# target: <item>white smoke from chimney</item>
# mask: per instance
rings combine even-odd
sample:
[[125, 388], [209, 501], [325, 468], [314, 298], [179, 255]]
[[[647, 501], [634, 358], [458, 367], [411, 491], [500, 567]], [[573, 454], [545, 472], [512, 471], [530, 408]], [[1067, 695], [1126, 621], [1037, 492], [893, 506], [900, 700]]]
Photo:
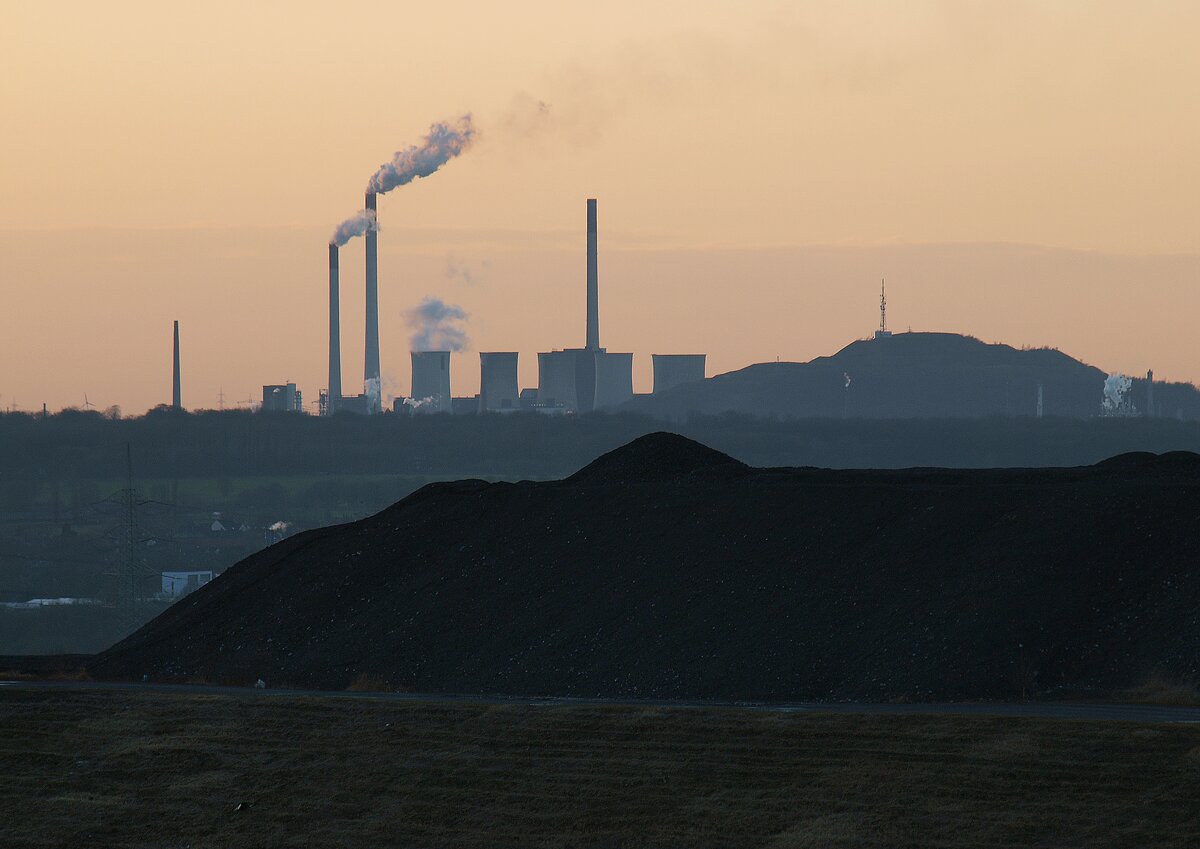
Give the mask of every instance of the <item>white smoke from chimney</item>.
[[380, 380], [376, 378], [371, 378], [364, 381], [364, 394], [369, 399], [372, 411], [381, 409], [381, 405], [382, 397]]
[[363, 209], [339, 225], [331, 238], [330, 243], [340, 247], [348, 243], [350, 239], [361, 236], [369, 232], [378, 231], [378, 224], [375, 210]]
[[420, 399], [412, 398], [404, 398], [403, 404], [411, 408], [415, 411], [433, 404], [436, 399], [432, 396], [428, 396]]
[[1127, 376], [1117, 373], [1107, 375], [1104, 385], [1102, 408], [1103, 414], [1113, 416], [1132, 415], [1134, 411], [1131, 399], [1127, 397], [1133, 381]]
[[382, 194], [408, 183], [417, 178], [431, 175], [452, 158], [459, 155], [470, 146], [476, 134], [471, 115], [467, 113], [453, 122], [439, 122], [432, 125], [428, 134], [421, 143], [396, 152], [391, 161], [382, 165], [368, 183], [367, 191]]
[[462, 351], [469, 343], [468, 336], [459, 323], [465, 321], [469, 315], [459, 306], [445, 303], [438, 298], [426, 297], [414, 308], [405, 313], [406, 322], [414, 331], [410, 341], [410, 350], [419, 352], [439, 350]]

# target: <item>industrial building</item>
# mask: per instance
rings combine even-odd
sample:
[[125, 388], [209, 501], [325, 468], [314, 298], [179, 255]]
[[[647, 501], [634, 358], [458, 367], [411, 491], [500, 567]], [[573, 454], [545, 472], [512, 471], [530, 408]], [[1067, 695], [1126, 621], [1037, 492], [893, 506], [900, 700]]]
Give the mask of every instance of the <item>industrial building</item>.
[[586, 199], [586, 313], [585, 346], [579, 349], [567, 349], [538, 353], [539, 371], [538, 404], [544, 408], [561, 408], [568, 412], [589, 412], [593, 410], [614, 407], [632, 398], [632, 353], [610, 353], [600, 345], [598, 313], [598, 276], [597, 203], [595, 199]]
[[518, 352], [480, 352], [481, 373], [478, 412], [499, 412], [512, 411], [519, 408], [518, 370]]
[[412, 374], [411, 397], [414, 411], [431, 412], [451, 412], [452, 402], [450, 376], [450, 351], [411, 351]]
[[262, 390], [262, 405], [261, 410], [265, 412], [292, 412], [303, 413], [302, 395], [294, 382], [278, 385], [263, 385]]
[[[450, 351], [411, 351], [412, 379], [410, 397], [396, 401], [393, 410], [432, 412], [499, 412], [522, 409], [549, 412], [581, 413], [617, 407], [633, 398], [633, 353], [610, 352], [600, 345], [598, 272], [597, 205], [595, 198], [586, 199], [586, 318], [584, 347], [538, 352], [538, 387], [534, 390], [521, 391], [518, 380], [518, 352], [481, 352], [480, 357], [480, 391], [475, 399], [453, 399], [450, 387]], [[364, 233], [366, 256], [365, 303], [364, 393], [357, 396], [343, 396], [340, 339], [340, 285], [338, 244], [329, 243], [329, 328], [328, 387], [317, 405], [322, 416], [340, 411], [367, 414], [381, 411], [378, 281], [378, 235], [374, 227]], [[704, 354], [694, 355], [654, 355], [655, 391], [704, 377]], [[299, 409], [299, 401], [290, 401], [286, 387], [264, 387], [263, 409]], [[376, 211], [377, 195], [370, 191], [365, 198], [366, 210]]]
[[705, 380], [706, 354], [652, 354], [653, 374], [653, 393], [658, 394], [679, 385]]

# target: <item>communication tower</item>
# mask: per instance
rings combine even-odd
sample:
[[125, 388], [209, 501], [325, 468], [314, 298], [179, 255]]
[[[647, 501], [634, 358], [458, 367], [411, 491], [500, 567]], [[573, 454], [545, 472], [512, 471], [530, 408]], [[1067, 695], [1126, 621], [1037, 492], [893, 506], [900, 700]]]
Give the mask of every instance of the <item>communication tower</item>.
[[885, 280], [881, 279], [880, 310], [880, 323], [879, 328], [875, 333], [874, 338], [878, 340], [891, 337], [892, 333], [887, 329], [886, 312], [887, 303], [886, 298]]

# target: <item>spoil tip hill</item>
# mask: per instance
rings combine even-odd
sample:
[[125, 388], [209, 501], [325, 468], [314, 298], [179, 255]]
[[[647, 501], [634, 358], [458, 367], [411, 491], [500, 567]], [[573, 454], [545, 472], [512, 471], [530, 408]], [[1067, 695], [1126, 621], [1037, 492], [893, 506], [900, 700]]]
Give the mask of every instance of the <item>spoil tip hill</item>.
[[231, 682], [338, 689], [353, 686], [435, 692], [601, 697], [799, 700], [941, 700], [1102, 691], [1130, 685], [1151, 671], [1191, 677], [1200, 667], [1200, 457], [1192, 454], [1125, 455], [1091, 467], [1057, 469], [848, 471], [752, 468], [682, 437], [656, 432], [610, 453], [563, 481], [432, 484], [371, 518], [298, 535], [246, 559], [87, 665], [96, 678]]
[[[635, 397], [625, 408], [663, 418], [680, 419], [694, 413], [711, 414], [735, 412], [786, 417], [904, 418], [967, 418], [991, 416], [1035, 416], [1040, 386], [1045, 416], [1088, 418], [1100, 415], [1107, 373], [1054, 349], [1018, 349], [953, 333], [907, 332], [884, 338], [855, 341], [836, 353], [804, 363], [786, 362], [761, 363], [705, 380], [680, 385], [658, 394]], [[1157, 416], [1200, 417], [1200, 393], [1190, 384], [1155, 382], [1153, 393], [1148, 393], [1146, 379], [1133, 379], [1129, 399], [1138, 412]]]

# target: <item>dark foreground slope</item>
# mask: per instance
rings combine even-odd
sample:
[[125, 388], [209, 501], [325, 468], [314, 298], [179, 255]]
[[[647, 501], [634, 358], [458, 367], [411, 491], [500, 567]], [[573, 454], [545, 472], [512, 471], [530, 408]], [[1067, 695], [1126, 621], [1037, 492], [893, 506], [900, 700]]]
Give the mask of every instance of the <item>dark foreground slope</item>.
[[340, 688], [359, 683], [424, 691], [631, 697], [785, 699], [923, 699], [990, 698], [1127, 686], [1154, 669], [1186, 677], [1200, 668], [1200, 456], [1126, 455], [1093, 467], [1075, 469], [848, 471], [750, 468], [681, 437], [655, 433], [605, 456], [565, 481], [434, 484], [363, 522], [302, 534], [245, 560], [89, 664], [93, 677], [229, 681]]

